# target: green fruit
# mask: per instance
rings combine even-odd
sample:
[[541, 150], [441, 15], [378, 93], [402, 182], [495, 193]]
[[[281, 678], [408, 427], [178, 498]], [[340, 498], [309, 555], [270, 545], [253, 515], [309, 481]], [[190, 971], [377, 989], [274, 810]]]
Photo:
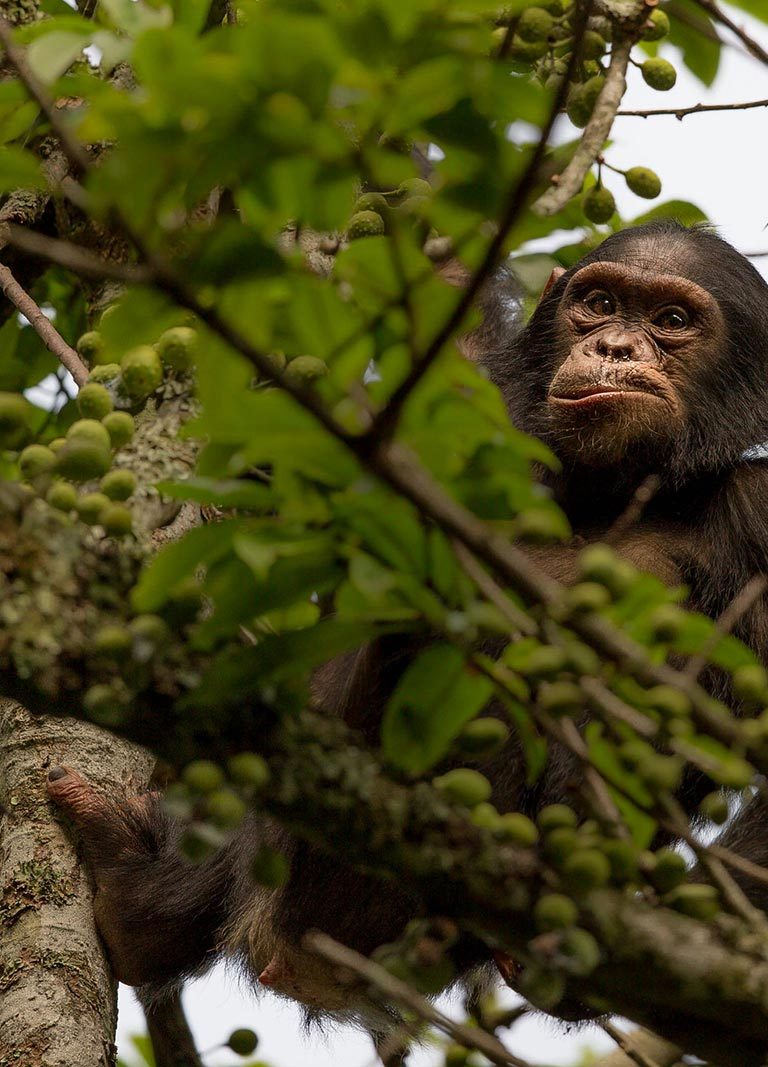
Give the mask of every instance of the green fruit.
[[31, 406], [25, 398], [18, 393], [6, 392], [0, 392], [0, 448], [15, 449], [21, 447], [30, 435], [29, 417], [31, 413]]
[[165, 331], [158, 340], [157, 348], [162, 364], [174, 371], [181, 372], [190, 370], [194, 364], [198, 340], [198, 334], [196, 330], [190, 327], [180, 326]]
[[623, 595], [630, 587], [636, 575], [635, 569], [626, 561], [622, 559], [607, 545], [595, 544], [584, 549], [579, 558], [579, 576], [582, 580], [602, 584], [616, 597]]
[[483, 802], [472, 808], [471, 821], [477, 826], [484, 829], [495, 831], [499, 824], [500, 816], [496, 808], [491, 804], [487, 802]]
[[469, 1067], [470, 1063], [470, 1054], [468, 1050], [459, 1045], [450, 1045], [444, 1051], [444, 1067]]
[[113, 537], [120, 537], [131, 533], [133, 527], [131, 510], [123, 504], [111, 503], [102, 511], [99, 521], [108, 536]]
[[97, 684], [90, 687], [86, 692], [83, 698], [83, 704], [86, 714], [92, 721], [105, 726], [119, 724], [123, 717], [124, 710], [121, 701], [111, 685], [103, 684]]
[[100, 384], [105, 382], [112, 381], [120, 376], [120, 366], [116, 363], [103, 364], [98, 365], [91, 370], [88, 377], [88, 382]]
[[652, 869], [648, 873], [648, 878], [652, 885], [661, 893], [666, 893], [678, 886], [685, 880], [687, 869], [685, 861], [681, 855], [670, 848], [661, 848], [655, 854], [655, 862]]
[[728, 788], [737, 789], [742, 789], [751, 784], [754, 772], [749, 763], [739, 757], [731, 756], [721, 760], [718, 767], [710, 771], [710, 777], [719, 784]]
[[523, 970], [518, 983], [518, 991], [534, 1006], [544, 1011], [550, 1011], [555, 1008], [562, 998], [565, 992], [565, 978], [557, 972], [534, 964], [530, 964]]
[[600, 668], [600, 660], [594, 650], [587, 645], [576, 641], [570, 641], [564, 649], [567, 660], [566, 668], [581, 676], [591, 676], [597, 674]]
[[95, 445], [105, 450], [110, 450], [111, 442], [108, 432], [101, 422], [91, 419], [81, 419], [72, 424], [67, 433], [67, 442], [70, 443], [75, 440], [82, 440]]
[[361, 195], [354, 204], [354, 214], [366, 211], [371, 211], [378, 214], [383, 217], [389, 205], [385, 196], [379, 192], [366, 192]]
[[729, 807], [727, 799], [721, 792], [716, 791], [707, 795], [702, 801], [699, 807], [701, 814], [717, 825], [721, 825], [725, 823], [729, 816]]
[[665, 899], [665, 903], [673, 909], [691, 917], [707, 922], [716, 916], [720, 909], [718, 894], [714, 887], [702, 884], [686, 884], [676, 887]]
[[456, 768], [433, 780], [433, 785], [445, 796], [450, 800], [471, 808], [483, 802], [488, 801], [491, 795], [491, 786], [488, 780], [480, 773], [470, 768]]
[[515, 845], [526, 848], [535, 845], [539, 836], [538, 831], [532, 821], [521, 813], [513, 812], [500, 815], [496, 830], [499, 836]]
[[574, 828], [561, 826], [546, 832], [543, 844], [544, 852], [551, 862], [558, 866], [562, 865], [578, 846], [578, 834]]
[[244, 817], [247, 809], [243, 800], [233, 791], [225, 788], [214, 791], [207, 797], [206, 809], [209, 819], [217, 826], [223, 829], [232, 829], [238, 826]]
[[135, 491], [137, 484], [137, 479], [132, 471], [125, 469], [109, 471], [101, 481], [100, 486], [102, 492], [112, 501], [123, 501], [128, 499]]
[[636, 879], [638, 871], [638, 849], [632, 842], [623, 840], [610, 840], [603, 843], [603, 851], [609, 862], [611, 869], [611, 874], [614, 881], [622, 884]]
[[552, 893], [541, 897], [537, 902], [534, 908], [534, 918], [537, 928], [541, 931], [549, 931], [561, 929], [574, 925], [578, 917], [578, 908], [570, 898], [562, 894]]
[[581, 58], [584, 60], [596, 60], [600, 58], [604, 55], [606, 48], [606, 41], [597, 31], [587, 29], [584, 33], [581, 40]]
[[57, 472], [64, 477], [76, 482], [85, 482], [102, 476], [110, 468], [111, 462], [110, 452], [102, 446], [92, 441], [80, 438], [76, 438], [67, 441], [66, 445], [60, 450], [57, 456]]
[[205, 795], [212, 793], [221, 787], [224, 783], [224, 774], [220, 766], [212, 761], [201, 759], [189, 763], [184, 769], [181, 776], [183, 781], [193, 793]]
[[121, 361], [122, 385], [128, 395], [136, 399], [143, 399], [153, 392], [161, 385], [163, 377], [163, 370], [159, 355], [155, 349], [147, 344], [136, 348], [126, 353]]
[[120, 411], [113, 411], [102, 420], [102, 424], [107, 431], [112, 447], [118, 450], [132, 439], [135, 428], [134, 418], [126, 412]]
[[576, 813], [569, 807], [563, 804], [552, 804], [542, 808], [537, 817], [538, 826], [543, 833], [547, 833], [553, 830], [561, 828], [575, 828], [578, 821]]
[[646, 167], [636, 166], [626, 171], [625, 178], [628, 188], [637, 196], [650, 199], [658, 197], [661, 191], [661, 181], [655, 172]]
[[611, 597], [605, 586], [596, 582], [580, 582], [566, 589], [566, 607], [573, 613], [590, 613], [604, 609], [611, 604]]
[[90, 364], [99, 363], [104, 347], [104, 341], [100, 332], [95, 330], [85, 332], [76, 342], [76, 351]]
[[509, 729], [501, 720], [490, 717], [482, 717], [471, 722], [461, 731], [456, 740], [456, 744], [464, 754], [471, 756], [483, 756], [492, 754], [502, 747], [506, 742], [509, 736]]
[[637, 774], [653, 792], [664, 791], [673, 792], [679, 787], [682, 771], [682, 764], [679, 758], [674, 756], [665, 756], [655, 752], [640, 759], [637, 765]]
[[95, 382], [89, 382], [80, 389], [77, 400], [81, 414], [87, 419], [101, 420], [112, 411], [114, 405], [112, 398], [104, 386]]
[[565, 669], [566, 663], [566, 655], [561, 649], [554, 646], [541, 646], [531, 650], [528, 656], [517, 666], [520, 673], [532, 678], [547, 678], [555, 676]]
[[588, 220], [596, 224], [603, 224], [609, 222], [616, 210], [615, 200], [611, 191], [601, 185], [592, 189], [585, 197], [583, 201], [583, 211]]
[[521, 61], [528, 62], [534, 61], [544, 56], [549, 50], [549, 46], [547, 40], [537, 41], [525, 41], [518, 37], [514, 37], [509, 52], [511, 58]]
[[610, 863], [602, 851], [595, 849], [578, 849], [572, 852], [564, 861], [562, 865], [562, 875], [569, 888], [578, 893], [586, 893], [607, 883], [611, 875]]
[[433, 193], [432, 187], [427, 180], [417, 177], [412, 177], [401, 182], [397, 189], [397, 193], [404, 197], [410, 197], [414, 196], [430, 198]]
[[674, 67], [669, 61], [659, 57], [654, 57], [646, 60], [641, 67], [642, 76], [646, 83], [652, 88], [659, 91], [668, 91], [676, 84], [677, 74]]
[[90, 525], [100, 523], [102, 514], [110, 503], [109, 499], [105, 494], [98, 492], [91, 492], [79, 497], [76, 506], [79, 515], [82, 521]]
[[255, 857], [250, 868], [252, 877], [256, 882], [269, 888], [276, 889], [286, 883], [290, 873], [290, 867], [286, 857], [283, 853], [262, 845]]
[[57, 455], [66, 444], [66, 438], [62, 437], [53, 439], [49, 444], [48, 447]]
[[558, 958], [564, 970], [573, 975], [581, 977], [590, 974], [597, 966], [600, 961], [601, 953], [596, 940], [589, 932], [575, 926], [563, 933], [558, 949]]
[[627, 741], [622, 743], [620, 747], [620, 753], [622, 758], [626, 764], [632, 767], [636, 766], [643, 760], [654, 754], [653, 748], [646, 742], [638, 738], [632, 738]]
[[515, 522], [515, 535], [526, 542], [538, 544], [545, 544], [564, 540], [568, 533], [567, 526], [564, 522], [562, 516], [552, 510], [543, 508], [528, 508], [519, 514]]
[[756, 665], [746, 665], [738, 668], [734, 671], [732, 676], [734, 692], [739, 699], [751, 703], [765, 704], [768, 700], [768, 674], [763, 666]]
[[536, 42], [546, 40], [554, 25], [554, 17], [542, 7], [531, 7], [522, 12], [515, 28], [515, 33], [525, 42]]
[[96, 652], [107, 655], [113, 655], [128, 652], [132, 645], [132, 636], [127, 627], [117, 624], [109, 624], [101, 627], [94, 636], [93, 647]]
[[297, 386], [305, 386], [327, 375], [328, 367], [324, 361], [311, 355], [301, 355], [290, 361], [285, 372], [285, 379]]
[[258, 1043], [258, 1037], [252, 1030], [243, 1028], [233, 1031], [229, 1038], [226, 1046], [237, 1055], [243, 1057], [251, 1055], [257, 1047]]
[[270, 777], [269, 766], [263, 758], [255, 753], [245, 752], [232, 757], [228, 760], [228, 770], [233, 781], [240, 785], [252, 787], [259, 790], [263, 789], [268, 784]]
[[130, 622], [129, 627], [135, 640], [140, 643], [147, 643], [157, 646], [164, 642], [168, 636], [168, 626], [160, 616], [152, 614], [138, 615]]
[[575, 126], [582, 128], [586, 126], [590, 118], [596, 102], [602, 90], [604, 83], [604, 78], [599, 75], [595, 75], [581, 85], [573, 86], [569, 93], [566, 109], [569, 118]]
[[284, 352], [280, 350], [276, 350], [265, 354], [265, 358], [269, 364], [271, 371], [278, 373], [284, 370], [288, 361]]
[[28, 480], [49, 472], [56, 466], [56, 454], [49, 448], [39, 444], [33, 444], [26, 447], [19, 456], [19, 465], [22, 475]]
[[650, 706], [664, 716], [674, 717], [690, 715], [691, 710], [691, 703], [689, 698], [677, 688], [667, 685], [660, 685], [650, 688], [645, 695]]
[[646, 41], [656, 41], [668, 35], [670, 31], [670, 21], [668, 15], [662, 10], [656, 7], [649, 16], [642, 34], [642, 39]]
[[185, 830], [179, 843], [179, 848], [185, 859], [194, 864], [202, 863], [217, 852], [222, 842], [220, 833], [212, 827], [204, 825], [192, 825]]
[[556, 717], [572, 715], [581, 711], [584, 706], [584, 696], [578, 684], [566, 681], [556, 681], [544, 684], [538, 689], [537, 698], [539, 706], [542, 710]]
[[346, 237], [351, 241], [372, 236], [380, 236], [386, 232], [386, 226], [383, 217], [375, 211], [366, 210], [355, 213], [350, 219], [346, 229]]
[[649, 621], [652, 631], [653, 638], [658, 641], [668, 642], [676, 640], [681, 634], [686, 624], [686, 616], [684, 611], [676, 605], [669, 604], [660, 606], [651, 615]]
[[75, 508], [77, 503], [77, 492], [74, 486], [67, 482], [62, 480], [57, 480], [49, 489], [46, 496], [46, 499], [49, 505], [61, 511], [68, 512]]

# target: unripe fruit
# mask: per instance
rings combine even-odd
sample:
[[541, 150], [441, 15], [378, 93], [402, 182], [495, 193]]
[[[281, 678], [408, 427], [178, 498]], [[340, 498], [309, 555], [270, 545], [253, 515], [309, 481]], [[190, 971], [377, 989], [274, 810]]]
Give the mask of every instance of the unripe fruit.
[[163, 364], [175, 372], [182, 372], [190, 370], [194, 364], [198, 340], [198, 334], [196, 330], [190, 327], [180, 326], [169, 329], [162, 334], [157, 343], [157, 351]]
[[123, 388], [128, 395], [136, 399], [143, 399], [156, 390], [162, 382], [163, 374], [162, 365], [158, 354], [152, 346], [142, 345], [126, 353], [121, 361], [122, 381]]
[[596, 675], [600, 668], [600, 660], [594, 650], [584, 643], [576, 641], [570, 641], [564, 649], [567, 660], [567, 668], [579, 675]]
[[433, 785], [448, 799], [471, 808], [489, 799], [491, 794], [491, 786], [487, 779], [481, 773], [469, 768], [456, 768], [433, 780]]
[[113, 400], [106, 388], [97, 382], [89, 382], [81, 388], [77, 398], [78, 406], [81, 413], [86, 419], [102, 420], [113, 408]]
[[135, 641], [159, 645], [168, 638], [168, 626], [160, 616], [152, 614], [144, 614], [136, 617], [128, 624]]
[[609, 880], [611, 873], [610, 863], [604, 854], [596, 849], [577, 849], [564, 860], [562, 867], [563, 878], [570, 889], [578, 893], [586, 893], [605, 884]]
[[84, 440], [108, 451], [111, 443], [108, 432], [101, 422], [91, 419], [81, 419], [72, 424], [67, 433], [67, 442], [70, 443], [74, 440]]
[[482, 802], [472, 809], [471, 820], [475, 825], [481, 828], [493, 831], [497, 829], [499, 822], [500, 816], [496, 808], [491, 804], [487, 802]]
[[241, 823], [247, 810], [244, 802], [236, 793], [229, 789], [219, 789], [210, 794], [207, 799], [206, 806], [207, 815], [214, 824], [223, 829], [233, 829]]
[[687, 870], [685, 861], [680, 854], [669, 848], [662, 848], [655, 853], [655, 864], [648, 875], [649, 881], [660, 893], [666, 893], [678, 886], [685, 880]]
[[556, 867], [562, 865], [578, 846], [578, 835], [576, 830], [570, 827], [562, 826], [547, 832], [543, 844], [544, 853]]
[[611, 597], [604, 585], [596, 582], [579, 582], [566, 590], [565, 600], [567, 608], [576, 613], [588, 613], [602, 610], [611, 603]]
[[691, 713], [691, 703], [689, 698], [678, 689], [673, 686], [665, 685], [658, 685], [649, 689], [646, 694], [649, 705], [664, 716], [685, 716]]
[[584, 698], [580, 687], [574, 683], [566, 681], [557, 681], [549, 683], [544, 683], [540, 688], [537, 695], [538, 703], [541, 709], [556, 717], [571, 715], [580, 712], [584, 705]]
[[403, 197], [415, 196], [422, 197], [430, 197], [433, 193], [432, 187], [427, 180], [417, 177], [412, 177], [401, 182], [396, 192]]
[[735, 756], [730, 756], [721, 761], [718, 767], [710, 771], [710, 777], [719, 784], [728, 788], [742, 789], [751, 784], [754, 772], [749, 763], [745, 760]]
[[123, 504], [111, 503], [102, 512], [99, 520], [108, 536], [115, 537], [120, 537], [132, 532], [132, 515], [130, 509]]
[[646, 60], [642, 65], [641, 70], [643, 78], [650, 87], [658, 91], [668, 91], [676, 84], [677, 74], [674, 67], [669, 61], [659, 57], [654, 57]]
[[113, 411], [102, 420], [102, 424], [107, 431], [113, 448], [118, 449], [130, 441], [136, 428], [133, 418], [129, 413], [121, 411]]
[[576, 923], [578, 916], [578, 908], [570, 898], [561, 894], [552, 893], [541, 897], [537, 902], [534, 908], [534, 918], [537, 928], [541, 931], [547, 931], [563, 929]]
[[530, 819], [520, 813], [513, 812], [501, 814], [495, 831], [504, 839], [521, 847], [531, 847], [537, 842], [539, 835], [536, 828]]
[[575, 86], [570, 90], [566, 109], [569, 118], [573, 124], [580, 128], [586, 126], [590, 118], [596, 102], [604, 85], [604, 80], [602, 76], [596, 75], [581, 85]]
[[622, 596], [631, 585], [636, 575], [635, 569], [627, 561], [622, 559], [607, 545], [597, 544], [589, 546], [582, 551], [579, 558], [579, 577], [583, 580], [602, 584], [615, 596]]
[[553, 677], [566, 668], [566, 655], [561, 649], [554, 646], [541, 646], [532, 650], [524, 661], [518, 665], [519, 672], [531, 678], [544, 678]]
[[383, 217], [384, 212], [388, 209], [388, 203], [384, 195], [379, 192], [365, 192], [357, 200], [354, 206], [354, 214], [369, 211], [373, 212]]
[[646, 41], [656, 41], [666, 36], [670, 30], [670, 21], [668, 15], [663, 10], [656, 8], [650, 14], [642, 35], [642, 39]]
[[584, 33], [581, 40], [581, 58], [585, 60], [595, 60], [600, 58], [604, 55], [606, 48], [606, 41], [597, 31], [587, 29]]
[[555, 1008], [562, 998], [565, 992], [565, 979], [560, 973], [530, 963], [523, 971], [518, 983], [519, 992], [534, 1006], [544, 1011], [550, 1011]]
[[57, 480], [49, 489], [46, 496], [46, 499], [49, 505], [61, 511], [68, 512], [75, 508], [77, 503], [77, 492], [73, 485], [63, 480]]
[[350, 219], [346, 231], [346, 237], [351, 241], [367, 237], [384, 235], [386, 229], [385, 222], [381, 215], [373, 211], [367, 210], [355, 213]]
[[102, 476], [110, 468], [111, 462], [110, 452], [96, 442], [81, 438], [75, 438], [67, 441], [65, 445], [57, 455], [57, 472], [63, 476], [75, 482], [84, 482]]
[[116, 363], [103, 364], [98, 365], [91, 370], [88, 377], [88, 382], [100, 384], [107, 381], [112, 381], [120, 375], [120, 366]]
[[509, 52], [511, 58], [521, 61], [530, 62], [540, 58], [546, 54], [549, 50], [549, 46], [546, 40], [536, 41], [525, 41], [518, 37], [514, 37]]
[[246, 752], [231, 757], [228, 762], [228, 770], [233, 781], [240, 785], [252, 787], [256, 789], [263, 789], [267, 784], [270, 778], [270, 770], [265, 760], [257, 754]]
[[626, 171], [625, 178], [628, 188], [637, 196], [650, 199], [658, 197], [661, 191], [661, 181], [655, 172], [646, 167], [636, 166]]
[[537, 817], [537, 823], [542, 832], [546, 833], [561, 827], [575, 828], [577, 824], [577, 815], [571, 808], [563, 804], [552, 804], [542, 808]]
[[78, 499], [76, 506], [79, 515], [82, 521], [90, 525], [100, 523], [102, 514], [109, 505], [110, 501], [103, 493], [98, 492], [86, 493]]
[[125, 469], [109, 471], [100, 482], [100, 490], [112, 501], [123, 501], [128, 499], [135, 491], [137, 484], [136, 476], [132, 471]]
[[652, 746], [639, 738], [632, 738], [621, 744], [620, 749], [620, 753], [623, 760], [630, 766], [636, 766], [643, 760], [654, 754]]
[[104, 341], [100, 332], [95, 330], [85, 332], [76, 342], [76, 351], [90, 364], [99, 363], [104, 347]]
[[481, 756], [490, 755], [502, 747], [509, 737], [509, 729], [501, 720], [490, 717], [483, 717], [470, 722], [461, 732], [456, 740], [456, 744], [467, 756]]
[[91, 720], [102, 725], [116, 725], [123, 719], [123, 709], [122, 704], [113, 688], [107, 684], [97, 684], [90, 687], [84, 695], [83, 700], [84, 709]]
[[19, 456], [19, 465], [22, 475], [28, 479], [35, 478], [52, 470], [56, 464], [56, 456], [50, 448], [39, 444], [34, 444], [26, 447]]
[[243, 1057], [251, 1055], [258, 1046], [258, 1037], [251, 1029], [241, 1028], [232, 1032], [229, 1038], [226, 1046], [237, 1055]]
[[609, 840], [604, 843], [603, 851], [610, 863], [612, 879], [621, 884], [635, 879], [638, 872], [638, 850], [632, 842], [621, 840]]
[[107, 655], [121, 654], [130, 650], [132, 643], [131, 634], [127, 627], [116, 624], [109, 624], [101, 627], [94, 636], [93, 647], [96, 652]]
[[758, 703], [763, 704], [768, 702], [768, 672], [761, 666], [755, 664], [740, 667], [735, 670], [732, 676], [734, 692], [739, 699], [752, 703]]
[[588, 220], [596, 224], [603, 224], [609, 222], [616, 210], [615, 200], [612, 193], [607, 188], [600, 186], [592, 189], [585, 197], [583, 203], [583, 211]]
[[200, 759], [189, 763], [184, 769], [181, 776], [184, 782], [192, 792], [205, 795], [213, 792], [221, 787], [224, 782], [224, 775], [222, 769], [215, 762]]
[[725, 823], [729, 816], [729, 807], [727, 799], [722, 793], [716, 791], [707, 795], [702, 801], [699, 807], [700, 813], [717, 825], [721, 825]]
[[14, 449], [20, 447], [28, 438], [30, 434], [29, 418], [31, 411], [31, 406], [20, 394], [9, 392], [0, 392], [0, 448]]
[[659, 641], [673, 641], [679, 637], [685, 627], [686, 617], [682, 609], [672, 604], [661, 606], [654, 611], [649, 620], [654, 638]]
[[468, 1050], [458, 1045], [452, 1045], [445, 1049], [444, 1056], [444, 1067], [469, 1067], [469, 1061], [470, 1054]]
[[529, 508], [519, 514], [515, 522], [515, 536], [530, 543], [545, 544], [563, 540], [567, 533], [567, 528], [558, 514], [543, 508]]
[[525, 42], [538, 42], [546, 39], [553, 28], [554, 22], [553, 16], [541, 7], [531, 7], [522, 12], [515, 28], [515, 33]]
[[60, 437], [50, 441], [48, 446], [57, 456], [66, 443], [66, 438]]
[[309, 355], [303, 355], [295, 358], [288, 365], [285, 372], [286, 380], [297, 386], [305, 386], [316, 380], [326, 376], [328, 372], [328, 366], [322, 359]]
[[273, 889], [279, 888], [288, 880], [290, 869], [288, 861], [284, 854], [266, 846], [262, 846], [255, 856], [250, 869], [253, 879], [260, 884]]
[[559, 955], [563, 967], [571, 974], [578, 976], [584, 976], [590, 974], [597, 966], [600, 961], [600, 950], [596, 940], [588, 931], [575, 927], [564, 932], [559, 947]]
[[638, 761], [637, 770], [638, 775], [652, 791], [675, 791], [679, 785], [682, 772], [682, 765], [680, 759], [674, 756], [665, 756], [654, 752]]
[[285, 368], [288, 361], [285, 353], [281, 350], [276, 350], [265, 354], [265, 357], [270, 366], [270, 370], [273, 372], [282, 372]]
[[720, 908], [717, 891], [714, 887], [703, 884], [685, 884], [679, 886], [671, 892], [665, 900], [666, 904], [673, 909], [691, 917], [704, 921], [712, 919], [719, 912]]

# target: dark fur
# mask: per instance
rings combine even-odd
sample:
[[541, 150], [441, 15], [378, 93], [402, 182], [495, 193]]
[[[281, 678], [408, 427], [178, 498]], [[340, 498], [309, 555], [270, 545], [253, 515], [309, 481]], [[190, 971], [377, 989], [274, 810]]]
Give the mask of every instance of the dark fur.
[[[516, 425], [543, 438], [558, 453], [558, 438], [547, 415], [546, 392], [555, 370], [566, 356], [554, 331], [554, 315], [571, 275], [584, 264], [608, 260], [689, 278], [716, 297], [725, 319], [728, 339], [724, 350], [707, 350], [684, 384], [690, 416], [683, 431], [659, 454], [650, 442], [618, 466], [597, 472], [571, 458], [559, 475], [545, 474], [545, 482], [567, 512], [577, 536], [573, 546], [540, 551], [538, 560], [561, 580], [572, 580], [578, 544], [598, 539], [623, 511], [637, 484], [651, 471], [663, 476], [660, 491], [619, 547], [631, 560], [667, 579], [688, 584], [691, 607], [716, 617], [755, 573], [768, 572], [768, 462], [742, 460], [745, 450], [768, 439], [768, 287], [747, 260], [709, 230], [662, 222], [613, 235], [556, 283], [540, 303], [528, 326], [515, 336], [510, 329], [510, 306], [515, 294], [501, 282], [491, 297], [485, 324], [472, 343], [504, 395]], [[138, 980], [163, 981], [198, 968], [211, 959], [233, 917], [259, 918], [252, 887], [243, 872], [259, 831], [250, 827], [233, 847], [206, 864], [190, 869], [175, 856], [175, 831], [156, 813], [143, 823], [141, 841], [119, 871], [127, 892], [121, 894], [124, 917], [137, 933]], [[279, 938], [296, 945], [305, 929], [318, 927], [365, 952], [396, 937], [418, 905], [407, 893], [382, 884], [301, 843], [289, 843], [293, 873], [289, 885], [274, 898], [268, 920]], [[375, 744], [383, 706], [414, 650], [406, 638], [390, 638], [338, 660], [319, 672], [316, 695]], [[545, 803], [566, 798], [573, 768], [564, 753], [554, 751], [546, 772], [532, 789], [525, 786], [521, 753], [515, 743], [485, 769], [494, 784], [495, 801], [501, 810], [519, 809], [534, 814]], [[755, 800], [727, 835], [728, 842], [760, 863], [768, 858], [768, 823], [762, 800]], [[768, 608], [762, 599], [739, 624], [739, 634], [768, 664]], [[689, 810], [709, 785], [691, 779], [684, 799]], [[463, 964], [475, 963], [484, 953], [481, 947], [467, 942]], [[760, 906], [768, 906], [765, 888], [752, 884], [746, 887]], [[724, 682], [713, 675], [709, 687], [725, 696]]]

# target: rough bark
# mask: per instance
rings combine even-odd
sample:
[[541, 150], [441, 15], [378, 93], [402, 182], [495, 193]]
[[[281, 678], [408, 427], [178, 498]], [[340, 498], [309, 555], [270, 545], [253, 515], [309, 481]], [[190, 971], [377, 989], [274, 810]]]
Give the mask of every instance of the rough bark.
[[110, 1067], [115, 1061], [116, 986], [109, 973], [92, 916], [92, 887], [71, 834], [54, 812], [45, 792], [46, 767], [53, 761], [74, 764], [104, 786], [141, 787], [147, 783], [154, 760], [148, 753], [91, 725], [66, 719], [33, 718], [17, 703], [7, 700], [0, 701], [0, 800], [2, 804], [0, 884], [0, 1064], [35, 1067]]

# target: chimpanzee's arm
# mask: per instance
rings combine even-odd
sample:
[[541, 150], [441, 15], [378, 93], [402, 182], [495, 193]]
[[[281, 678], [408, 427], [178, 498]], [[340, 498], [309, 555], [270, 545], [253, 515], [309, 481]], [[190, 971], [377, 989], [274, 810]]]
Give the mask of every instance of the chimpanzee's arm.
[[214, 962], [220, 930], [226, 919], [227, 896], [232, 884], [233, 855], [231, 849], [223, 849], [206, 862], [194, 865], [184, 861], [178, 850], [179, 827], [164, 813], [158, 795], [150, 793], [116, 802], [99, 793], [80, 775], [68, 768], [54, 767], [49, 773], [47, 786], [52, 799], [77, 827], [96, 886], [95, 911], [98, 928], [106, 944], [115, 977], [128, 985], [161, 984], [173, 981]]

